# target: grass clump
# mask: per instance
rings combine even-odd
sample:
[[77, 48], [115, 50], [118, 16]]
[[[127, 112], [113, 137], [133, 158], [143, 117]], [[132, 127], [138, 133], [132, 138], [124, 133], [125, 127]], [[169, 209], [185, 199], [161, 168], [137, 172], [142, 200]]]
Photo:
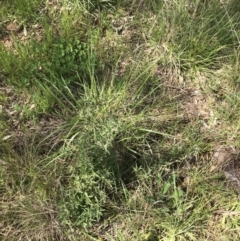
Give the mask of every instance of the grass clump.
[[132, 240], [141, 241], [180, 240], [239, 240], [239, 207], [238, 203], [239, 183], [239, 120], [239, 15], [236, 1], [219, 2], [214, 0], [206, 2], [196, 0], [191, 2], [181, 1], [61, 1], [33, 1], [29, 3], [19, 0], [11, 4], [1, 2], [0, 19], [0, 121], [0, 240]]

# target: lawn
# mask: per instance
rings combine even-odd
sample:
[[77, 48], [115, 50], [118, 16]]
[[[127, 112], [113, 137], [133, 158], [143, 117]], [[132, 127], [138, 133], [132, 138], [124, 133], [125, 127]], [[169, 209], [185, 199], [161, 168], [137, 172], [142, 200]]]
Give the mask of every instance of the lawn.
[[237, 0], [88, 0], [2, 0], [0, 6], [0, 239], [4, 241], [138, 241], [235, 241], [240, 240], [240, 51], [240, 5]]

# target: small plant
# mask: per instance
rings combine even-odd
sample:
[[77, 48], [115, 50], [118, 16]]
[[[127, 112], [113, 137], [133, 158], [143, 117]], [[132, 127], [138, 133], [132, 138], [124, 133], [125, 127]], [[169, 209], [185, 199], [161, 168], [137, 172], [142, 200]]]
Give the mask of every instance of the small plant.
[[67, 80], [69, 85], [70, 82], [76, 80], [80, 75], [83, 79], [87, 75], [87, 71], [86, 63], [89, 58], [89, 51], [88, 44], [81, 42], [79, 40], [67, 41], [63, 40], [65, 39], [61, 39], [57, 41], [50, 44], [46, 46], [42, 49], [37, 49], [37, 53], [39, 54], [39, 60], [38, 64], [41, 69], [41, 73], [48, 75], [52, 73], [55, 77], [59, 78], [63, 78]]
[[[23, 45], [19, 43], [16, 46], [17, 54], [10, 52], [3, 48], [0, 49], [1, 53], [0, 64], [3, 70], [3, 74], [10, 76], [9, 82], [13, 83], [18, 86], [27, 86], [35, 84], [39, 81], [43, 81], [44, 77], [48, 78], [52, 78], [53, 81], [59, 79], [64, 78], [68, 84], [72, 83], [81, 77], [83, 79], [87, 79], [88, 77], [87, 61], [94, 61], [94, 57], [90, 60], [92, 53], [87, 44], [78, 40], [69, 40], [59, 39], [43, 45], [35, 43], [31, 45]], [[18, 77], [18, 81], [16, 81], [16, 76]]]

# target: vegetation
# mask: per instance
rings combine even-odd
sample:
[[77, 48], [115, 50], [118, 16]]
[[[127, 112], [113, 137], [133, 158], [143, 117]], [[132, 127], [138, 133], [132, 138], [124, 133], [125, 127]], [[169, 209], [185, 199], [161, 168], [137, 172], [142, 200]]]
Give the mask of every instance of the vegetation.
[[142, 1], [118, 0], [54, 0], [10, 1], [0, 1], [0, 226], [0, 239], [4, 241], [27, 240], [35, 241], [76, 240], [121, 241], [125, 240], [140, 241], [239, 240], [240, 204], [239, 200], [240, 178], [239, 152], [240, 148], [240, 42], [240, 6], [237, 0], [208, 0], [175, 1], [157, 0]]

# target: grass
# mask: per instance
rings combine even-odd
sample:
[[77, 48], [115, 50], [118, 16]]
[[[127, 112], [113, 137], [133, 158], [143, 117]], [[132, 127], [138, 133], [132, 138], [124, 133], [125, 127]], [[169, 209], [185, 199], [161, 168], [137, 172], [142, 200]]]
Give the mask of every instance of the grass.
[[16, 1], [0, 2], [0, 221], [0, 240], [99, 240], [174, 241], [203, 240], [239, 240], [239, 114], [239, 40], [240, 36], [239, 11], [237, 1], [157, 1], [86, 1]]

